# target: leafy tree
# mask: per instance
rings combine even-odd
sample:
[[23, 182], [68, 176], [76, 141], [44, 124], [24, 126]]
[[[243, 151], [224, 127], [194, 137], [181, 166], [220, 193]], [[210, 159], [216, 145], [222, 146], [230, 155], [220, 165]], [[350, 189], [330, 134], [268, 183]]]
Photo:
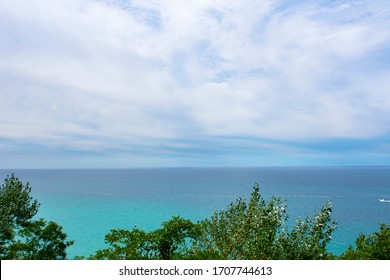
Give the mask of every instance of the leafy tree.
[[62, 227], [53, 222], [46, 222], [43, 218], [37, 221], [31, 220], [38, 212], [39, 202], [30, 196], [31, 188], [28, 182], [24, 185], [13, 173], [11, 176], [7, 176], [0, 188], [0, 259], [66, 259], [66, 248], [71, 245], [74, 241], [66, 241], [67, 235], [62, 232]]
[[114, 229], [110, 231], [110, 233], [105, 236], [105, 243], [109, 244], [109, 248], [97, 250], [94, 255], [90, 256], [89, 259], [102, 260], [106, 259], [107, 260], [144, 260], [149, 258], [150, 252], [149, 236], [145, 231], [134, 228], [132, 230]]
[[282, 259], [299, 260], [306, 259], [308, 260], [325, 259], [331, 256], [326, 250], [326, 245], [331, 239], [331, 234], [336, 228], [337, 224], [331, 220], [330, 215], [332, 211], [331, 203], [327, 202], [323, 207], [320, 212], [315, 212], [314, 217], [308, 217], [304, 220], [300, 219], [296, 219], [296, 224], [291, 232], [284, 231], [281, 235], [278, 241], [281, 249], [279, 258]]
[[11, 177], [7, 176], [0, 188], [0, 218], [1, 222], [0, 227], [0, 256], [5, 255], [5, 246], [10, 243], [11, 243], [15, 236], [17, 227], [25, 227], [29, 225], [32, 218], [37, 212], [40, 204], [30, 196], [31, 188], [28, 182], [25, 186], [13, 173]]
[[157, 253], [154, 258], [167, 260], [172, 259], [181, 259], [188, 254], [188, 247], [190, 243], [194, 241], [198, 237], [199, 233], [199, 226], [195, 224], [189, 220], [183, 219], [179, 217], [173, 217], [172, 219], [163, 223], [163, 228], [155, 231], [151, 233], [153, 244], [152, 249]]
[[278, 197], [273, 197], [270, 201], [266, 202], [260, 195], [259, 187], [256, 183], [248, 203], [244, 198], [239, 198], [236, 202], [229, 205], [226, 210], [222, 210], [217, 212], [209, 219], [202, 221], [202, 225], [203, 233], [198, 246], [200, 250], [219, 255], [219, 258], [234, 259], [267, 259], [272, 258], [275, 254], [275, 244], [277, 240], [277, 236], [287, 218], [286, 211], [286, 206]]
[[45, 260], [66, 259], [66, 248], [74, 243], [71, 241], [66, 241], [67, 235], [62, 232], [62, 227], [52, 221], [48, 222], [43, 219], [36, 220], [38, 221], [33, 221], [26, 227], [21, 229], [18, 234], [18, 239], [9, 245], [9, 255], [12, 259], [39, 260]]
[[286, 204], [278, 197], [273, 197], [267, 202], [260, 194], [259, 186], [255, 183], [249, 202], [240, 197], [235, 203], [231, 203], [226, 210], [218, 211], [209, 219], [202, 221], [202, 234], [194, 248], [198, 253], [207, 252], [208, 256], [229, 259], [315, 259], [326, 258], [326, 246], [336, 225], [330, 218], [331, 204], [327, 203], [320, 212], [315, 214], [313, 220], [309, 217], [304, 220], [297, 220], [294, 228], [290, 233], [285, 223], [288, 218], [286, 211]]
[[105, 242], [110, 245], [107, 249], [97, 250], [95, 254], [89, 257], [91, 259], [113, 259], [117, 260], [134, 259], [142, 260], [143, 259], [180, 259], [185, 258], [188, 254], [188, 246], [192, 241], [196, 239], [199, 233], [198, 225], [193, 223], [189, 220], [178, 217], [173, 217], [170, 220], [163, 223], [162, 228], [149, 232], [134, 228], [131, 230], [124, 230], [122, 229], [112, 230], [105, 237]]
[[360, 234], [355, 241], [355, 247], [351, 246], [340, 256], [341, 259], [358, 260], [390, 260], [390, 227], [385, 224], [380, 224], [380, 228], [379, 232], [374, 232], [373, 234], [366, 236], [364, 234]]

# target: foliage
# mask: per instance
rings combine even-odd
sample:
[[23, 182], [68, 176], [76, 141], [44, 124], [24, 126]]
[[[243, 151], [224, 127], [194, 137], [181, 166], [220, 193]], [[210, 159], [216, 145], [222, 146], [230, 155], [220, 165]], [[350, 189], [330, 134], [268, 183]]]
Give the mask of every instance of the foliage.
[[366, 236], [364, 234], [360, 234], [355, 241], [355, 247], [349, 246], [346, 252], [341, 255], [340, 259], [357, 260], [390, 260], [390, 227], [384, 224], [380, 224], [380, 228], [379, 232], [374, 232], [373, 234]]
[[301, 260], [305, 259], [309, 260], [324, 259], [330, 257], [326, 250], [326, 245], [331, 239], [331, 234], [336, 228], [336, 223], [330, 219], [330, 215], [332, 211], [331, 203], [327, 202], [323, 207], [320, 212], [315, 212], [314, 218], [308, 217], [304, 220], [300, 219], [296, 219], [296, 224], [291, 232], [283, 232], [279, 239], [281, 251], [280, 259]]
[[13, 173], [11, 177], [7, 176], [0, 188], [0, 218], [1, 222], [0, 227], [0, 256], [2, 256], [4, 247], [14, 239], [15, 235], [15, 230], [19, 227], [24, 227], [29, 225], [31, 219], [37, 212], [40, 204], [30, 196], [31, 188], [28, 182], [25, 186]]
[[47, 260], [66, 259], [66, 248], [74, 243], [71, 241], [66, 241], [67, 235], [62, 232], [62, 227], [51, 221], [47, 223], [44, 219], [40, 219], [32, 222], [27, 227], [23, 228], [19, 231], [19, 239], [10, 244], [9, 249], [9, 255], [12, 259], [39, 260]]
[[230, 259], [268, 259], [273, 258], [277, 254], [276, 250], [277, 237], [287, 219], [286, 210], [286, 206], [278, 197], [273, 197], [270, 201], [266, 202], [260, 195], [259, 187], [256, 183], [248, 203], [244, 198], [239, 198], [236, 202], [229, 205], [226, 210], [222, 210], [215, 213], [210, 219], [202, 221], [202, 234], [200, 241], [197, 245], [199, 249], [208, 252], [213, 252], [221, 258]]
[[152, 247], [153, 251], [158, 253], [155, 254], [155, 258], [168, 260], [173, 258], [178, 259], [182, 259], [188, 249], [188, 245], [195, 240], [199, 235], [199, 226], [195, 224], [189, 220], [183, 219], [179, 217], [173, 217], [172, 219], [163, 223], [163, 228], [155, 231], [151, 233], [152, 239], [154, 241]]
[[141, 230], [135, 228], [129, 232], [129, 230], [117, 229], [111, 230], [110, 233], [105, 236], [105, 243], [109, 244], [109, 248], [103, 249], [98, 250], [94, 255], [90, 256], [90, 259], [94, 259], [101, 260], [105, 259], [112, 260], [124, 260], [128, 259], [137, 260], [148, 259], [149, 251], [149, 247], [147, 233]]
[[173, 218], [163, 223], [162, 228], [149, 232], [134, 228], [130, 231], [121, 229], [116, 230], [112, 230], [105, 237], [105, 242], [110, 245], [107, 249], [97, 250], [95, 254], [89, 257], [91, 259], [113, 259], [117, 260], [134, 259], [142, 260], [143, 259], [162, 259], [166, 260], [173, 259], [181, 259], [187, 256], [188, 245], [197, 238], [199, 231], [199, 226], [188, 220], [178, 217], [171, 217]]
[[336, 226], [335, 222], [331, 221], [330, 217], [331, 209], [331, 204], [327, 203], [319, 213], [315, 213], [313, 220], [309, 217], [304, 220], [297, 220], [294, 229], [290, 232], [285, 224], [288, 218], [286, 211], [286, 204], [278, 197], [273, 197], [267, 202], [261, 197], [259, 187], [256, 183], [255, 185], [248, 204], [244, 198], [239, 198], [235, 203], [231, 203], [227, 209], [215, 213], [210, 219], [202, 221], [202, 234], [199, 241], [196, 245], [195, 250], [207, 252], [212, 255], [227, 259], [321, 259], [326, 257], [326, 244], [331, 239], [331, 235]]
[[31, 219], [37, 214], [39, 206], [39, 202], [30, 196], [31, 190], [29, 183], [24, 184], [13, 174], [6, 177], [0, 189], [0, 259], [66, 259], [66, 248], [71, 245], [74, 241], [66, 241], [67, 235], [62, 232], [62, 227], [53, 222], [47, 222], [43, 219], [35, 221]]

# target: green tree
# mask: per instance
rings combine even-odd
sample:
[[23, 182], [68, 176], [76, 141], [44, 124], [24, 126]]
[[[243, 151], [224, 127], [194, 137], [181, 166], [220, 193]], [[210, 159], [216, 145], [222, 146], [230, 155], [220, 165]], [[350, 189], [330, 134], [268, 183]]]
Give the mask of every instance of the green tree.
[[100, 249], [95, 252], [95, 254], [90, 256], [89, 259], [100, 260], [145, 260], [150, 258], [151, 250], [151, 246], [149, 238], [149, 234], [142, 230], [135, 228], [131, 229], [133, 230], [116, 229], [112, 229], [105, 237], [105, 243], [109, 245], [109, 247], [104, 249]]
[[276, 254], [275, 249], [276, 238], [287, 218], [286, 211], [286, 206], [278, 197], [273, 197], [270, 201], [266, 202], [260, 195], [259, 187], [256, 183], [253, 190], [248, 204], [244, 198], [239, 198], [236, 202], [229, 205], [226, 210], [217, 211], [211, 218], [201, 222], [203, 233], [197, 246], [200, 250], [208, 252], [211, 255], [219, 255], [219, 258], [234, 259], [270, 259]]
[[331, 204], [327, 203], [313, 219], [308, 217], [303, 221], [298, 219], [293, 230], [289, 233], [286, 223], [288, 217], [286, 211], [287, 205], [278, 197], [272, 197], [268, 202], [261, 196], [259, 187], [256, 183], [248, 203], [244, 198], [237, 199], [236, 203], [231, 203], [226, 210], [218, 211], [209, 219], [202, 221], [202, 235], [194, 248], [198, 253], [205, 252], [210, 256], [228, 259], [319, 259], [326, 258], [326, 246], [336, 225], [330, 218]]
[[1, 222], [0, 229], [0, 259], [66, 259], [66, 248], [71, 245], [74, 241], [66, 241], [67, 235], [62, 232], [62, 227], [53, 222], [46, 222], [43, 218], [37, 221], [31, 220], [38, 212], [39, 202], [30, 196], [31, 190], [29, 183], [23, 184], [13, 173], [11, 176], [7, 176], [0, 188], [0, 218]]
[[380, 224], [380, 228], [379, 232], [375, 232], [372, 234], [367, 236], [363, 234], [360, 234], [355, 241], [355, 246], [350, 246], [340, 257], [341, 259], [354, 260], [390, 260], [390, 227], [385, 224]]
[[332, 207], [330, 202], [327, 202], [318, 213], [316, 210], [313, 218], [309, 216], [305, 220], [297, 219], [294, 227], [292, 231], [284, 231], [279, 238], [278, 242], [281, 249], [279, 259], [301, 260], [312, 260], [325, 259], [331, 256], [326, 249], [326, 245], [331, 239], [332, 232], [337, 228], [337, 223], [331, 220], [330, 215], [332, 211]]
[[90, 256], [89, 259], [116, 259], [114, 260], [136, 259], [140, 260], [145, 259], [162, 259], [166, 260], [173, 259], [182, 259], [188, 257], [188, 247], [197, 237], [199, 233], [198, 225], [188, 220], [178, 217], [172, 217], [171, 219], [163, 223], [162, 228], [149, 232], [134, 228], [132, 230], [116, 229], [112, 230], [105, 237], [105, 241], [110, 247], [96, 251], [94, 255]]
[[0, 218], [1, 222], [0, 227], [0, 257], [4, 256], [6, 246], [10, 244], [14, 239], [16, 231], [19, 227], [25, 227], [29, 225], [33, 216], [37, 213], [40, 204], [30, 196], [31, 188], [28, 182], [25, 186], [13, 173], [11, 177], [7, 176], [0, 188]]
[[172, 259], [181, 259], [185, 258], [189, 253], [189, 246], [192, 242], [196, 240], [199, 235], [199, 225], [196, 224], [189, 220], [178, 217], [173, 217], [170, 220], [163, 223], [163, 227], [152, 232], [151, 235], [153, 242], [153, 250], [157, 253], [154, 258], [167, 260]]
[[9, 245], [9, 257], [13, 259], [38, 260], [47, 260], [66, 259], [66, 248], [74, 243], [71, 241], [66, 241], [67, 235], [62, 231], [62, 227], [52, 221], [48, 222], [43, 219], [36, 220], [38, 221], [33, 221], [26, 227], [19, 230], [18, 235], [18, 239]]

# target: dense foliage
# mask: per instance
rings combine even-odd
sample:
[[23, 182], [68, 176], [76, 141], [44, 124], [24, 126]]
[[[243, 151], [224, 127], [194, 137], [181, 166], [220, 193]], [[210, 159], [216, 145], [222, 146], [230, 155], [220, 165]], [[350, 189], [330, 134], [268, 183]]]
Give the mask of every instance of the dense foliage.
[[288, 217], [286, 213], [287, 205], [277, 197], [272, 197], [268, 202], [264, 200], [260, 194], [259, 186], [256, 184], [253, 189], [249, 202], [247, 203], [244, 198], [239, 198], [235, 203], [231, 203], [226, 210], [218, 211], [208, 220], [202, 222], [203, 233], [201, 237], [200, 248], [207, 248], [207, 251], [217, 252], [222, 257], [228, 259], [323, 259], [327, 257], [326, 244], [330, 241], [332, 233], [336, 227], [336, 223], [330, 219], [330, 215], [332, 210], [330, 202], [325, 205], [319, 213], [315, 213], [314, 218], [308, 217], [304, 220], [297, 219], [294, 229], [290, 231], [286, 225]]
[[71, 245], [74, 241], [66, 241], [67, 235], [62, 231], [62, 227], [52, 221], [48, 222], [43, 219], [33, 220], [33, 217], [37, 214], [39, 207], [39, 203], [30, 196], [31, 188], [28, 182], [24, 185], [13, 173], [12, 176], [7, 176], [0, 188], [0, 259], [46, 259], [50, 260], [66, 258], [66, 248]]
[[105, 236], [105, 241], [110, 247], [106, 249], [99, 250], [93, 255], [89, 259], [113, 259], [117, 260], [134, 259], [142, 260], [143, 259], [163, 259], [167, 260], [172, 259], [185, 259], [188, 251], [188, 245], [196, 239], [199, 234], [199, 226], [188, 220], [178, 217], [173, 217], [171, 220], [164, 222], [162, 228], [148, 233], [136, 228], [129, 230], [112, 230]]
[[355, 242], [355, 247], [351, 246], [348, 248], [346, 252], [341, 255], [341, 259], [358, 260], [390, 260], [390, 227], [384, 224], [380, 224], [380, 231], [367, 236], [360, 234], [357, 238]]
[[201, 223], [203, 231], [198, 246], [201, 250], [205, 250], [217, 254], [222, 258], [227, 259], [269, 259], [274, 258], [279, 255], [278, 240], [279, 235], [284, 229], [284, 224], [287, 219], [286, 210], [286, 206], [279, 198], [274, 197], [267, 202], [261, 197], [258, 185], [255, 186], [248, 204], [244, 198], [239, 198], [236, 202], [229, 205], [226, 210], [217, 211], [210, 219], [205, 220]]

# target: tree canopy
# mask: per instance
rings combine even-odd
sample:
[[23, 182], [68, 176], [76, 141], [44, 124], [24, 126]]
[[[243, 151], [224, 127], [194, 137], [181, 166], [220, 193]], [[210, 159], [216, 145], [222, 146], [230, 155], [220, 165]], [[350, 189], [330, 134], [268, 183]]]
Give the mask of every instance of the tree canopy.
[[23, 184], [13, 173], [11, 176], [7, 176], [0, 188], [0, 259], [36, 259], [45, 260], [66, 259], [66, 248], [74, 243], [71, 241], [67, 241], [67, 234], [62, 231], [62, 227], [52, 221], [48, 222], [44, 219], [32, 220], [37, 213], [40, 205], [37, 200], [31, 197], [31, 188], [29, 183]]
[[175, 259], [185, 259], [188, 253], [188, 245], [198, 237], [199, 233], [199, 226], [189, 220], [176, 216], [162, 224], [162, 228], [150, 232], [146, 232], [136, 228], [129, 230], [118, 229], [109, 231], [111, 232], [105, 236], [105, 242], [109, 244], [109, 248], [99, 250], [93, 255], [88, 258], [92, 259], [113, 259], [117, 260], [128, 259], [136, 259], [140, 260], [145, 259], [162, 259], [166, 260]]
[[355, 241], [355, 246], [350, 245], [348, 249], [341, 255], [341, 259], [358, 260], [390, 260], [390, 228], [388, 225], [381, 223], [379, 232], [375, 232], [367, 236], [363, 234], [360, 234]]
[[294, 228], [290, 231], [286, 224], [288, 217], [286, 210], [288, 205], [278, 197], [273, 197], [267, 202], [261, 195], [259, 185], [255, 184], [248, 203], [244, 198], [240, 198], [228, 206], [226, 210], [217, 211], [211, 218], [201, 222], [203, 232], [197, 247], [225, 259], [323, 259], [327, 258], [326, 245], [331, 239], [331, 234], [336, 228], [336, 222], [330, 219], [330, 215], [332, 211], [331, 202], [326, 203], [320, 211], [315, 213], [313, 218], [308, 217], [304, 220], [297, 219]]

